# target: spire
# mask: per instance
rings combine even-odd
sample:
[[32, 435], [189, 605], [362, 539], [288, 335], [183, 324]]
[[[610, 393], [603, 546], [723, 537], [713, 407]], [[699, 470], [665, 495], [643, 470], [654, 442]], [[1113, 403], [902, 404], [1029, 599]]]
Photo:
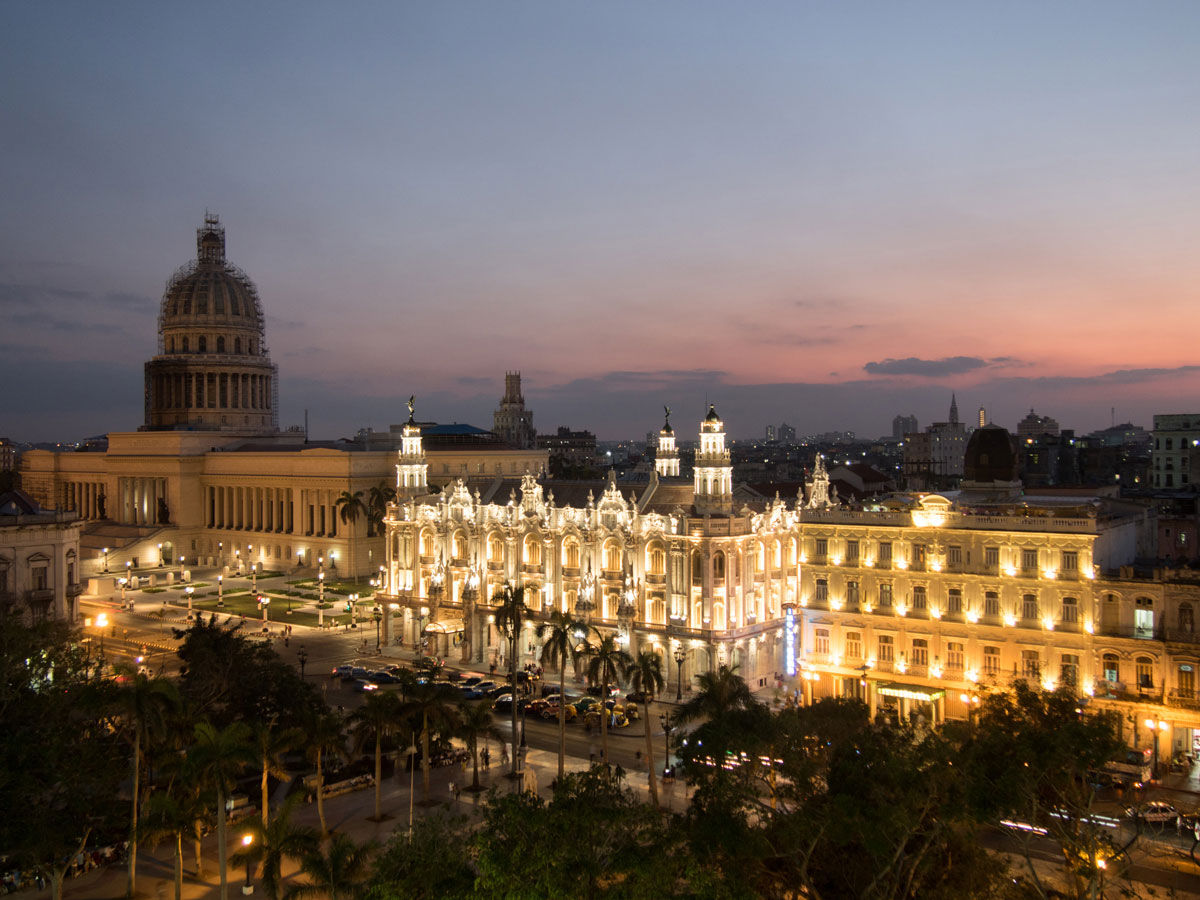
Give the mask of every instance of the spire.
[[952, 402], [950, 408], [949, 420], [951, 424], [959, 424], [959, 415], [956, 400], [956, 396], [952, 391]]

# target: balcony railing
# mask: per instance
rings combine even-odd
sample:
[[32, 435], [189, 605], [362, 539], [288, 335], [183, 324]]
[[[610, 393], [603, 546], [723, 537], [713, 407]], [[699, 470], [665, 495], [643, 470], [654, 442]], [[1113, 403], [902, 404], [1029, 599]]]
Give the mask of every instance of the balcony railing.
[[1195, 645], [1200, 644], [1200, 634], [1192, 630], [1172, 629], [1161, 629], [1162, 639], [1171, 642], [1181, 643]]
[[1168, 705], [1173, 707], [1196, 710], [1200, 710], [1200, 695], [1196, 691], [1191, 689], [1173, 688], [1168, 693], [1166, 700]]

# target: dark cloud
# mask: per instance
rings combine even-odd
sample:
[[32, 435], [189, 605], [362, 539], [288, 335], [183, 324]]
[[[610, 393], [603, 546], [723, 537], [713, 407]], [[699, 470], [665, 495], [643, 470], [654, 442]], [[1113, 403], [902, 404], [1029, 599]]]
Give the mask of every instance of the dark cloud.
[[30, 312], [0, 312], [0, 317], [11, 325], [47, 329], [64, 333], [117, 333], [126, 331], [126, 327], [110, 322], [95, 322], [64, 318], [40, 311]]
[[17, 307], [37, 306], [42, 307], [69, 304], [73, 306], [84, 304], [92, 308], [103, 308], [128, 312], [145, 312], [157, 308], [157, 301], [147, 296], [118, 291], [95, 292], [44, 285], [9, 282], [0, 282], [0, 306]]
[[925, 360], [914, 357], [899, 359], [886, 359], [880, 362], [867, 362], [863, 368], [869, 375], [912, 375], [932, 377], [961, 374], [989, 366], [988, 361], [974, 357], [959, 356], [933, 360]]
[[1186, 365], [1170, 368], [1144, 368], [1115, 370], [1091, 376], [1050, 376], [1003, 379], [1000, 383], [1009, 383], [1018, 382], [1043, 391], [1067, 388], [1130, 385], [1143, 384], [1166, 378], [1200, 374], [1200, 365]]

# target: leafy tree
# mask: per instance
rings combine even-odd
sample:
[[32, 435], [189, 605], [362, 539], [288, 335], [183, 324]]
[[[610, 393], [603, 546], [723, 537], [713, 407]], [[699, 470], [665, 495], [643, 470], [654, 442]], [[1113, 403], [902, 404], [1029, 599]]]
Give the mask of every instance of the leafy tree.
[[116, 800], [121, 775], [128, 764], [119, 735], [111, 726], [108, 713], [113, 702], [112, 683], [89, 680], [89, 664], [76, 633], [64, 623], [51, 621], [26, 626], [18, 616], [0, 611], [0, 773], [0, 808], [8, 813], [0, 818], [0, 847], [22, 867], [49, 875], [54, 899], [59, 900], [67, 867], [95, 832], [119, 828]]
[[326, 900], [358, 900], [363, 896], [370, 874], [370, 858], [375, 848], [373, 844], [358, 845], [345, 835], [338, 834], [333, 837], [324, 851], [318, 848], [304, 855], [300, 867], [301, 873], [309, 879], [292, 887], [285, 895], [286, 900]]
[[642, 692], [646, 698], [644, 705], [645, 712], [644, 719], [649, 791], [652, 804], [657, 806], [659, 801], [653, 755], [651, 705], [654, 699], [663, 689], [662, 658], [661, 654], [649, 651], [644, 651], [624, 669], [624, 675], [633, 691]]
[[435, 815], [417, 820], [411, 833], [396, 832], [375, 861], [371, 880], [366, 895], [367, 900], [391, 900], [397, 896], [414, 900], [473, 900], [480, 895], [475, 886], [475, 872], [469, 861], [471, 853], [471, 832], [465, 819]]
[[510, 683], [513, 696], [511, 716], [513, 751], [511, 755], [511, 773], [514, 779], [517, 775], [519, 762], [516, 744], [518, 731], [517, 726], [518, 711], [517, 683], [518, 644], [522, 623], [529, 618], [531, 612], [525, 602], [526, 587], [522, 586], [515, 588], [507, 580], [494, 599], [500, 603], [495, 612], [495, 623], [498, 629], [509, 642]]
[[269, 776], [282, 781], [289, 781], [291, 777], [284, 766], [283, 759], [286, 754], [304, 745], [306, 736], [300, 727], [278, 728], [273, 721], [266, 722], [258, 721], [252, 727], [253, 733], [252, 740], [257, 758], [260, 765], [261, 820], [265, 828], [269, 821]]
[[736, 674], [736, 666], [720, 666], [717, 672], [706, 672], [696, 676], [699, 691], [676, 710], [676, 723], [683, 724], [705, 718], [714, 718], [736, 708], [750, 708], [758, 704], [745, 680]]
[[480, 737], [502, 740], [504, 735], [494, 726], [489, 707], [484, 703], [471, 703], [461, 700], [459, 706], [457, 732], [465, 741], [473, 763], [473, 779], [469, 790], [476, 792], [480, 791], [478, 757], [478, 741]]
[[429, 802], [431, 755], [431, 738], [433, 729], [451, 730], [456, 722], [457, 702], [460, 698], [459, 692], [450, 685], [428, 682], [414, 687], [407, 702], [403, 706], [403, 714], [413, 725], [419, 721], [422, 758], [423, 802]]
[[367, 507], [368, 537], [373, 533], [379, 533], [382, 529], [382, 524], [386, 511], [387, 504], [396, 500], [397, 494], [395, 487], [382, 480], [378, 485], [372, 486], [369, 491]]
[[607, 706], [610, 684], [619, 684], [621, 673], [629, 668], [633, 662], [631, 656], [618, 645], [614, 635], [602, 633], [599, 629], [592, 627], [598, 639], [597, 643], [588, 645], [584, 652], [588, 659], [587, 674], [590, 684], [601, 684], [602, 688], [601, 693], [600, 716], [602, 743], [602, 761], [606, 768], [608, 764], [608, 721], [610, 713]]
[[183, 841], [185, 835], [193, 830], [196, 822], [205, 815], [205, 809], [198, 793], [186, 786], [173, 782], [165, 789], [151, 794], [143, 805], [142, 814], [137, 831], [140, 838], [149, 841], [153, 846], [169, 838], [173, 848], [175, 900], [181, 900], [183, 868]]
[[218, 727], [237, 721], [274, 721], [283, 729], [301, 724], [306, 716], [324, 705], [312, 684], [300, 679], [298, 673], [269, 646], [242, 633], [240, 623], [230, 619], [222, 623], [215, 614], [206, 618], [202, 616], [186, 630], [174, 629], [174, 635], [182, 641], [177, 652], [182, 663], [179, 685], [180, 695], [196, 715], [205, 717]]
[[235, 722], [220, 730], [207, 722], [201, 722], [195, 726], [195, 741], [187, 757], [198, 777], [216, 792], [216, 817], [221, 900], [227, 900], [227, 844], [225, 832], [227, 819], [226, 798], [240, 772], [255, 760], [250, 728], [242, 722]]
[[179, 697], [173, 681], [161, 677], [153, 679], [134, 671], [127, 676], [129, 680], [117, 688], [114, 707], [114, 725], [131, 749], [131, 815], [127, 873], [126, 897], [132, 897], [136, 890], [136, 876], [138, 841], [138, 827], [142, 797], [141, 776], [145, 764], [144, 753], [152, 741], [166, 732], [170, 712], [179, 706]]
[[350, 718], [351, 726], [355, 736], [355, 747], [357, 752], [369, 741], [374, 741], [375, 775], [375, 799], [374, 820], [382, 821], [381, 802], [382, 778], [382, 743], [384, 738], [398, 732], [402, 724], [402, 705], [398, 695], [388, 692], [376, 692], [367, 696], [363, 705]]
[[[1061, 848], [1065, 873], [1076, 897], [1095, 897], [1100, 893], [1104, 872], [1099, 863], [1128, 849], [1115, 843], [1111, 830], [1099, 826], [1092, 815], [1096, 797], [1087, 772], [1124, 753], [1124, 743], [1118, 738], [1116, 714], [1110, 712], [1092, 713], [1066, 687], [1049, 692], [1021, 680], [1010, 691], [987, 694], [964, 746], [963, 763], [972, 776], [970, 802], [980, 820], [991, 821], [1007, 816], [1044, 826]], [[1031, 862], [1028, 867], [1030, 881], [1040, 890], [1046, 890]]]
[[558, 778], [563, 778], [565, 771], [566, 739], [565, 684], [567, 662], [577, 659], [576, 649], [582, 635], [586, 634], [587, 624], [572, 618], [569, 614], [556, 610], [550, 614], [549, 621], [538, 625], [535, 633], [543, 642], [539, 659], [543, 665], [558, 669], [560, 684], [559, 724]]
[[282, 882], [282, 863], [285, 858], [301, 859], [319, 849], [320, 838], [316, 829], [295, 824], [292, 819], [303, 796], [301, 793], [291, 793], [269, 823], [254, 823], [249, 826], [252, 840], [249, 846], [236, 852], [231, 858], [234, 865], [262, 863], [262, 887], [269, 900], [277, 900]]
[[338, 714], [326, 711], [311, 713], [304, 727], [307, 740], [307, 748], [308, 758], [314, 763], [316, 771], [315, 793], [321, 836], [328, 836], [328, 831], [324, 808], [324, 777], [325, 765], [331, 756], [346, 758], [346, 739], [343, 721]]

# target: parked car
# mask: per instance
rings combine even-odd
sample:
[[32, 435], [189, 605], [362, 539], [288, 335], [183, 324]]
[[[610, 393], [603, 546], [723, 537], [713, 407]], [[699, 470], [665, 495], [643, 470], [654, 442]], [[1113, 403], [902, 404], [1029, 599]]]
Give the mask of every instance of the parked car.
[[379, 685], [364, 678], [357, 678], [350, 681], [351, 691], [362, 693], [375, 691], [379, 690]]
[[626, 700], [631, 703], [644, 704], [650, 699], [651, 696], [642, 691], [634, 691], [626, 694]]
[[371, 681], [377, 684], [396, 684], [400, 680], [387, 671], [376, 671], [370, 672], [366, 675], [367, 680]]
[[[512, 710], [513, 698], [511, 693], [504, 693], [497, 697], [492, 705], [492, 711], [499, 713], [510, 713]], [[526, 707], [530, 701], [526, 698], [520, 698], [517, 702], [517, 707], [518, 711]]]
[[478, 700], [483, 699], [485, 695], [474, 687], [472, 686], [466, 685], [460, 687], [461, 696], [463, 700]]
[[[603, 685], [589, 685], [586, 690], [589, 695], [599, 697], [603, 689]], [[615, 685], [609, 685], [609, 696], [613, 697], [619, 694], [619, 688]]]
[[1146, 802], [1140, 806], [1126, 808], [1125, 813], [1131, 818], [1145, 823], [1158, 825], [1167, 824], [1174, 824], [1179, 821], [1181, 814], [1174, 806], [1163, 801], [1154, 800]]
[[507, 685], [499, 685], [488, 690], [484, 691], [485, 695], [491, 699], [496, 699], [505, 694], [511, 694], [512, 688]]
[[[620, 707], [609, 711], [610, 718], [608, 724], [610, 728], [621, 728], [629, 725], [629, 720]], [[600, 724], [600, 711], [598, 705], [590, 708], [584, 716], [584, 722], [598, 728]]]
[[344, 664], [336, 666], [332, 671], [330, 677], [338, 677], [344, 680], [352, 678], [353, 665]]
[[548, 702], [544, 699], [535, 699], [528, 702], [526, 706], [526, 715], [540, 715], [544, 709], [548, 707]]
[[473, 687], [479, 685], [487, 680], [485, 676], [481, 674], [468, 673], [461, 680], [461, 685]]
[[[560, 703], [555, 702], [546, 705], [539, 714], [543, 719], [550, 720], [557, 720], [559, 715]], [[568, 723], [574, 721], [578, 716], [575, 706], [569, 704], [565, 706], [565, 719]]]

